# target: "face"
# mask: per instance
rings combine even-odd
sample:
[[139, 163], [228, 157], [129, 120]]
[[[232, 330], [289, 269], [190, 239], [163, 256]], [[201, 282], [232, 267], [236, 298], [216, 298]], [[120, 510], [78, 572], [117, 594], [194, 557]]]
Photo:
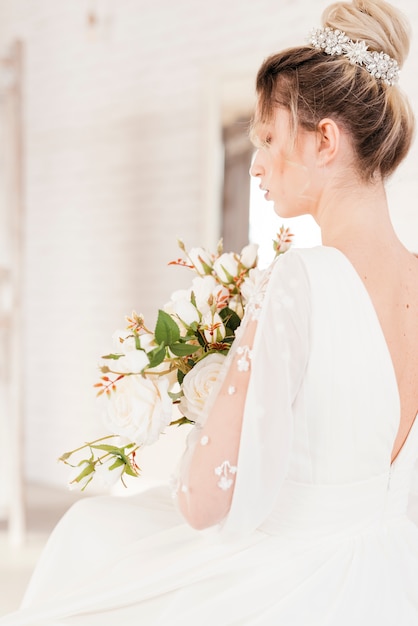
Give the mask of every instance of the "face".
[[270, 123], [256, 125], [256, 135], [255, 142], [257, 150], [250, 172], [252, 176], [259, 178], [261, 189], [265, 190], [265, 199], [274, 202], [274, 210], [280, 217], [287, 218], [314, 212], [316, 191], [314, 170], [316, 162], [316, 137], [315, 133], [299, 130], [294, 143], [290, 133], [290, 115], [288, 111], [278, 107], [275, 116]]

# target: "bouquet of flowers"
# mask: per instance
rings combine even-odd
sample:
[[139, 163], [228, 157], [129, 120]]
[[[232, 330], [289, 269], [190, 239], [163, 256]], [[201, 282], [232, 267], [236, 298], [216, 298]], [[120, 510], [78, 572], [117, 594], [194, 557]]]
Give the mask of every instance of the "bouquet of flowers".
[[[154, 330], [148, 329], [142, 316], [134, 312], [127, 318], [128, 327], [114, 334], [114, 351], [102, 357], [100, 368], [102, 376], [95, 386], [102, 406], [103, 425], [108, 434], [62, 455], [59, 460], [72, 467], [69, 486], [84, 489], [97, 475], [107, 486], [127, 475], [137, 477], [140, 472], [137, 462], [137, 452], [140, 447], [154, 443], [168, 425], [194, 424], [198, 421], [207, 398], [211, 391], [243, 317], [246, 304], [257, 287], [263, 273], [258, 267], [257, 246], [249, 243], [240, 253], [224, 253], [221, 241], [214, 255], [202, 248], [193, 248], [188, 251], [183, 242], [178, 241], [183, 256], [169, 264], [189, 268], [194, 276], [188, 289], [175, 291], [166, 305], [160, 310]], [[291, 246], [292, 234], [282, 226], [273, 243], [275, 255], [283, 254]], [[177, 406], [180, 416], [173, 420], [173, 405]]]

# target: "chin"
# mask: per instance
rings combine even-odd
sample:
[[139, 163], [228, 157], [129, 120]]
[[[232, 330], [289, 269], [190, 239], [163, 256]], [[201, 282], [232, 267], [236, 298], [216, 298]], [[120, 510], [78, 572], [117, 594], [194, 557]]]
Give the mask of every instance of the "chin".
[[294, 217], [296, 216], [295, 212], [290, 210], [289, 207], [284, 207], [280, 204], [274, 203], [274, 211], [278, 217], [282, 218], [283, 219]]
[[310, 212], [306, 207], [296, 206], [291, 207], [289, 206], [284, 206], [281, 204], [274, 202], [274, 211], [280, 218], [285, 219], [299, 217], [305, 215], [310, 214]]

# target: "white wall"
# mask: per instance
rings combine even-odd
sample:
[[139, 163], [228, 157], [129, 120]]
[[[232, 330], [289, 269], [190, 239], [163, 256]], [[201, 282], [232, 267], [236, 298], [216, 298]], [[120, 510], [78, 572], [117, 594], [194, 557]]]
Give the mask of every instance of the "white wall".
[[[303, 43], [311, 27], [318, 24], [321, 11], [328, 2], [307, 0], [215, 0], [200, 3], [190, 0], [119, 0], [115, 2], [79, 0], [0, 0], [0, 46], [3, 50], [17, 36], [26, 43], [25, 110], [26, 281], [25, 286], [25, 386], [26, 472], [32, 480], [62, 484], [65, 472], [58, 470], [55, 459], [63, 450], [96, 432], [95, 403], [92, 385], [97, 379], [96, 357], [109, 349], [111, 334], [133, 307], [145, 314], [152, 324], [157, 307], [167, 300], [174, 284], [179, 288], [184, 275], [177, 269], [165, 267], [168, 261], [177, 256], [176, 237], [182, 237], [189, 245], [214, 244], [217, 238], [220, 159], [218, 154], [219, 120], [252, 105], [254, 73], [264, 56], [286, 45]], [[403, 240], [418, 251], [418, 216], [411, 199], [417, 197], [416, 150], [391, 186], [394, 220]], [[418, 69], [417, 40], [402, 79], [418, 110], [418, 89], [415, 77]], [[418, 26], [418, 8], [414, 0], [396, 2]], [[99, 17], [98, 28], [88, 27], [88, 13], [96, 7]]]

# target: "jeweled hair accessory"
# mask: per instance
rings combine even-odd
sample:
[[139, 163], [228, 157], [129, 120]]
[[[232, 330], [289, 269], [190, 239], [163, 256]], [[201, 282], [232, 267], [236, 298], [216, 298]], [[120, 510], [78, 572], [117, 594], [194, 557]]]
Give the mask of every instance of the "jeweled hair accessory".
[[364, 40], [353, 41], [342, 31], [333, 29], [329, 27], [313, 29], [309, 37], [308, 41], [314, 48], [319, 49], [332, 56], [344, 56], [353, 64], [363, 67], [373, 76], [389, 85], [393, 85], [397, 83], [399, 79], [400, 68], [397, 61], [384, 52], [369, 51], [368, 46]]

